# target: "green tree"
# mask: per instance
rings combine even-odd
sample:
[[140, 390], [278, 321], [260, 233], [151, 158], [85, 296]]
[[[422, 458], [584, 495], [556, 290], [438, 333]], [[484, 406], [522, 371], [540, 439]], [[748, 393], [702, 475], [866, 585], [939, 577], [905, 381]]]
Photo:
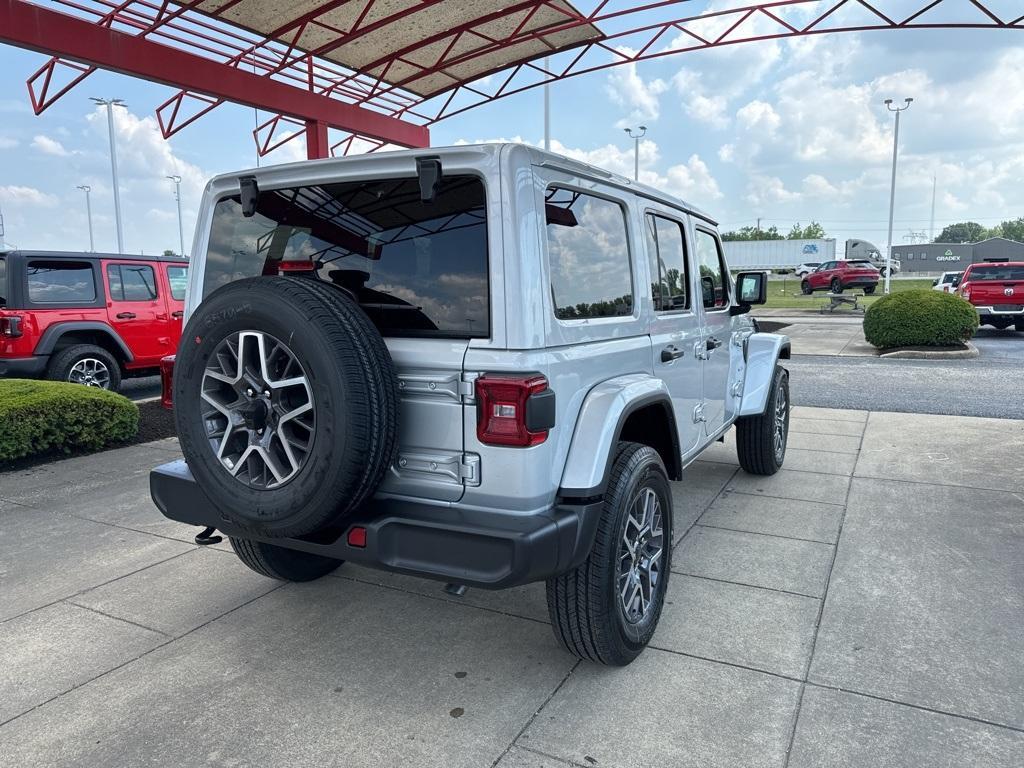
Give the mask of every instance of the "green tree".
[[772, 240], [781, 240], [786, 238], [779, 232], [777, 227], [774, 225], [766, 229], [762, 229], [752, 226], [747, 226], [742, 228], [737, 231], [730, 231], [722, 234], [722, 241], [749, 241]]
[[165, 249], [162, 255], [165, 257], [173, 257], [177, 255], [174, 251], [169, 249]]
[[820, 223], [812, 221], [805, 227], [801, 227], [799, 222], [795, 224], [788, 234], [788, 239], [792, 240], [815, 239], [822, 239], [826, 238], [826, 232]]
[[949, 225], [944, 228], [938, 237], [935, 242], [944, 243], [974, 243], [984, 239], [988, 236], [988, 230], [980, 224], [976, 222], [962, 222]]
[[1019, 242], [1024, 242], [1024, 216], [1013, 220], [1004, 221], [987, 234], [991, 237], [1002, 237]]

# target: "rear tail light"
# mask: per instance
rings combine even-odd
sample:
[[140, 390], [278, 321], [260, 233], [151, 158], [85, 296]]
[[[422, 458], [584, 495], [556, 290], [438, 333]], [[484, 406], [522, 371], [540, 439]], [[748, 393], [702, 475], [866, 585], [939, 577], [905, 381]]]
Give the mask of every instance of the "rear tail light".
[[961, 293], [964, 299], [970, 301], [971, 295], [971, 288], [970, 284], [961, 284]]
[[543, 443], [547, 438], [550, 428], [554, 426], [554, 393], [549, 389], [546, 378], [538, 374], [515, 375], [503, 374], [486, 374], [476, 379], [475, 390], [478, 407], [477, 436], [482, 444], [527, 447]]
[[173, 398], [172, 394], [173, 382], [173, 372], [175, 360], [175, 355], [163, 357], [160, 362], [161, 391], [161, 404], [163, 408], [170, 410], [173, 406]]
[[22, 336], [22, 317], [15, 315], [0, 317], [0, 336], [11, 338], [17, 338]]

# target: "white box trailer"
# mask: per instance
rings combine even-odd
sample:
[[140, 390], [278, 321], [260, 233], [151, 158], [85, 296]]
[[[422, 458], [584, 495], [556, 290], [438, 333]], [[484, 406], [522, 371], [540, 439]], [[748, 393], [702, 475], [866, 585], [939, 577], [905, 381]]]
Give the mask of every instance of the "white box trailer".
[[791, 269], [805, 262], [824, 262], [836, 259], [836, 239], [808, 239], [804, 240], [727, 241], [723, 243], [727, 259], [730, 269]]

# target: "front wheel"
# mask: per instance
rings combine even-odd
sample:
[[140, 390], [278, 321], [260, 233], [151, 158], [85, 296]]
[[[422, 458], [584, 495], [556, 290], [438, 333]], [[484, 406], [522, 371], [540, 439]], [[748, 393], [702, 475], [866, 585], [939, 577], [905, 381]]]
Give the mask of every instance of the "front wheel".
[[833, 294], [841, 294], [843, 291], [843, 287], [841, 281], [837, 278], [833, 278], [830, 285], [830, 289]]
[[640, 654], [653, 636], [661, 614], [670, 574], [672, 538], [672, 499], [667, 474], [659, 454], [649, 446], [622, 441], [618, 447], [593, 546], [587, 558], [579, 567], [547, 581], [547, 604], [556, 639], [571, 653], [580, 658], [612, 666], [626, 666]]
[[104, 348], [88, 344], [81, 344], [66, 348], [52, 357], [47, 369], [46, 378], [53, 380], [69, 382], [116, 392], [119, 388], [121, 380], [120, 366], [115, 358]]
[[801, 282], [801, 292], [805, 295], [809, 295], [813, 293], [813, 290], [809, 282], [806, 279]]
[[256, 541], [233, 537], [228, 537], [232, 548], [242, 563], [260, 575], [283, 581], [303, 582], [315, 580], [336, 570], [344, 561]]
[[866, 286], [862, 289], [865, 295], [873, 295], [876, 290], [876, 286]]
[[776, 366], [773, 381], [764, 412], [758, 415], [740, 418], [736, 423], [736, 438], [738, 459], [741, 466], [747, 473], [759, 475], [773, 475], [782, 467], [787, 446], [790, 411], [788, 372], [780, 366]]

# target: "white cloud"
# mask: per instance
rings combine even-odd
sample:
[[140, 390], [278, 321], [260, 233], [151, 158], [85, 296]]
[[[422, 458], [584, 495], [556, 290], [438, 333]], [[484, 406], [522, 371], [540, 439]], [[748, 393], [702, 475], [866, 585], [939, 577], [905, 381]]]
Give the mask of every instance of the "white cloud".
[[66, 157], [70, 154], [66, 148], [58, 141], [42, 134], [34, 136], [31, 146], [35, 149], [45, 154], [60, 157]]
[[775, 133], [781, 123], [781, 118], [770, 103], [759, 100], [753, 100], [737, 111], [738, 124], [744, 129], [763, 131], [769, 134]]
[[16, 139], [4, 136], [0, 136], [0, 150], [12, 149], [18, 147], [19, 143]]
[[56, 196], [41, 191], [33, 187], [13, 185], [0, 186], [0, 201], [16, 206], [37, 207], [55, 207], [59, 201]]
[[628, 117], [619, 120], [616, 126], [620, 128], [632, 126], [639, 122], [656, 120], [660, 113], [660, 96], [668, 90], [668, 84], [659, 78], [647, 82], [638, 74], [636, 63], [630, 63], [615, 68], [609, 75], [605, 88], [613, 102], [629, 110]]

